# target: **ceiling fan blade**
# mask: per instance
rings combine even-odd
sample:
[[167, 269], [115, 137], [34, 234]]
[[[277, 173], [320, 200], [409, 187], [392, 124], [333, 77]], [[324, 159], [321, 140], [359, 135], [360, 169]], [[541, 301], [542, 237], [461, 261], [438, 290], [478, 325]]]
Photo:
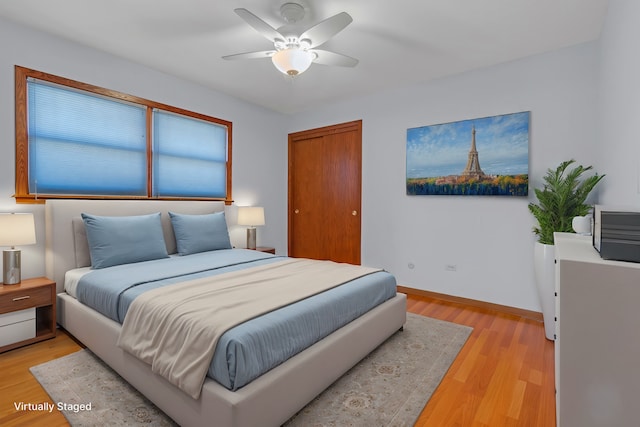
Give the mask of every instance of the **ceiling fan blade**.
[[341, 54], [329, 51], [313, 49], [311, 52], [315, 53], [317, 58], [312, 62], [324, 65], [336, 66], [351, 67], [355, 67], [359, 62], [357, 59]]
[[307, 39], [311, 41], [311, 48], [321, 45], [342, 30], [353, 21], [352, 17], [346, 12], [342, 12], [324, 20], [309, 29], [300, 35], [299, 39], [302, 40]]
[[233, 11], [244, 20], [248, 24], [270, 41], [275, 42], [276, 40], [280, 40], [284, 41], [285, 37], [281, 34], [274, 28], [258, 17], [246, 9], [242, 8], [238, 8]]
[[277, 52], [274, 50], [270, 50], [268, 51], [261, 51], [242, 53], [223, 56], [222, 58], [226, 60], [235, 60], [254, 59], [258, 59], [269, 58]]

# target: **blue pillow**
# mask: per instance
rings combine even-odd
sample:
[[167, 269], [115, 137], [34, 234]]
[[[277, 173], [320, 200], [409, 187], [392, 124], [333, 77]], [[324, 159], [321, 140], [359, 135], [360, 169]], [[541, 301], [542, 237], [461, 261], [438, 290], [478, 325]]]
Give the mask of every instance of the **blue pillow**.
[[201, 252], [232, 248], [230, 241], [227, 225], [224, 212], [219, 212], [211, 214], [195, 215], [169, 212], [170, 217], [176, 240], [178, 255], [187, 255]]
[[164, 258], [168, 257], [162, 229], [160, 213], [136, 216], [98, 216], [81, 213], [85, 225], [91, 260], [92, 268], [97, 269], [118, 265]]

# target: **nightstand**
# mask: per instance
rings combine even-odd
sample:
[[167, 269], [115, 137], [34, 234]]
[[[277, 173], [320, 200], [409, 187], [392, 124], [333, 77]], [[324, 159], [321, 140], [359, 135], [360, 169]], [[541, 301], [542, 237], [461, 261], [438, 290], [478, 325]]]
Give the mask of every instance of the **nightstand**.
[[255, 251], [256, 250], [262, 252], [274, 254], [275, 256], [275, 248], [271, 247], [256, 247]]
[[0, 353], [22, 346], [55, 337], [56, 333], [56, 283], [44, 277], [23, 280], [19, 285], [0, 285]]

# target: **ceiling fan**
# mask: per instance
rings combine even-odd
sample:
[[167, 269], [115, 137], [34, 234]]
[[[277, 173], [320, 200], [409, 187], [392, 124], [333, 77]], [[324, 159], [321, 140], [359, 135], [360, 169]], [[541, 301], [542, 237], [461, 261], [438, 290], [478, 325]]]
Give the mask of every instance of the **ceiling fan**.
[[342, 12], [324, 20], [301, 33], [296, 23], [304, 17], [305, 11], [304, 7], [297, 3], [287, 2], [281, 6], [280, 13], [286, 24], [276, 29], [246, 9], [238, 8], [233, 11], [242, 19], [275, 45], [273, 50], [243, 53], [224, 56], [222, 58], [227, 60], [271, 58], [276, 68], [283, 73], [293, 77], [307, 70], [312, 63], [336, 66], [353, 67], [359, 63], [357, 59], [341, 54], [317, 48], [341, 31], [353, 21], [351, 17], [347, 12]]

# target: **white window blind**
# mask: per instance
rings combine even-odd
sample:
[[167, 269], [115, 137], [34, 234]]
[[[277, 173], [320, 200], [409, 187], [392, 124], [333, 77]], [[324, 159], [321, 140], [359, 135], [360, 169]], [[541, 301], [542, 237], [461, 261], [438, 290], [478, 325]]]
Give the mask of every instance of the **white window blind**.
[[226, 196], [227, 127], [194, 118], [154, 109], [153, 119], [153, 194], [158, 197], [193, 197], [222, 198]]
[[147, 194], [147, 179], [145, 107], [102, 97], [47, 83], [29, 79], [27, 83], [28, 98], [29, 172], [29, 193], [73, 195], [110, 195], [143, 196]]

